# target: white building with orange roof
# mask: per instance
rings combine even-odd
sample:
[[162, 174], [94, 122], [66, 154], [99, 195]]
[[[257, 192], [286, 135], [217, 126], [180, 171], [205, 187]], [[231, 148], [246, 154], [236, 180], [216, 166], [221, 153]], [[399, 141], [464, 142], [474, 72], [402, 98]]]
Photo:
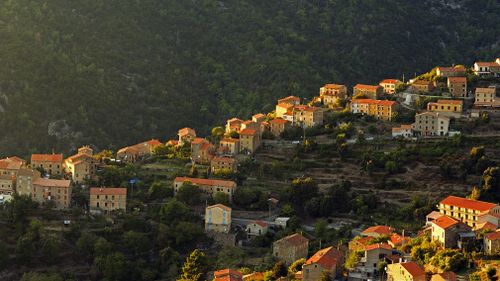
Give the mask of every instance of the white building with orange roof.
[[241, 131], [240, 132], [240, 152], [242, 153], [246, 153], [253, 154], [260, 146], [261, 142], [261, 138], [260, 134], [257, 130], [248, 128]]
[[42, 169], [46, 172], [52, 175], [63, 175], [63, 154], [32, 154], [30, 164], [31, 168], [36, 169]]
[[473, 69], [475, 74], [480, 77], [500, 77], [500, 59], [496, 59], [495, 61], [487, 62], [475, 62]]
[[377, 243], [375, 244], [369, 245], [364, 248], [364, 255], [355, 267], [349, 270], [349, 280], [367, 280], [379, 275], [380, 273], [378, 266], [380, 261], [384, 261], [386, 258], [390, 258], [392, 255], [392, 248], [389, 244], [385, 243]]
[[462, 98], [467, 97], [467, 78], [465, 77], [448, 77], [447, 80], [447, 86], [449, 90], [452, 97], [458, 98], [460, 97]]
[[379, 85], [374, 85], [358, 84], [354, 86], [353, 91], [353, 95], [354, 97], [362, 95], [366, 98], [369, 99], [378, 99], [383, 93], [383, 87]]
[[206, 207], [205, 214], [205, 230], [208, 231], [220, 232], [225, 233], [229, 233], [231, 229], [231, 217], [232, 209], [222, 204], [217, 204]]
[[441, 214], [452, 217], [465, 223], [471, 227], [475, 227], [478, 221], [480, 215], [486, 212], [490, 212], [493, 214], [500, 214], [500, 207], [497, 203], [492, 203], [465, 198], [453, 196], [449, 196], [442, 200], [437, 206]]
[[458, 245], [459, 233], [463, 233], [471, 231], [470, 227], [459, 221], [445, 215], [444, 215], [431, 222], [431, 240], [439, 242], [444, 248], [456, 248]]
[[174, 191], [175, 195], [182, 187], [185, 182], [190, 183], [199, 187], [202, 192], [208, 196], [213, 196], [217, 192], [221, 192], [227, 194], [231, 203], [232, 198], [237, 187], [236, 182], [228, 180], [208, 179], [197, 178], [183, 177], [176, 177], [173, 183]]
[[260, 220], [257, 220], [252, 222], [247, 225], [246, 230], [247, 236], [260, 236], [264, 235], [268, 232], [269, 226], [268, 224]]
[[459, 118], [461, 115], [463, 108], [463, 101], [461, 100], [445, 99], [440, 99], [436, 102], [429, 102], [427, 105], [427, 110], [433, 112], [437, 112], [445, 116]]
[[219, 148], [218, 150], [220, 155], [231, 155], [233, 156], [239, 153], [240, 149], [240, 141], [239, 139], [231, 138], [223, 138], [219, 143]]
[[111, 188], [95, 187], [91, 187], [90, 190], [90, 207], [91, 209], [103, 211], [106, 215], [115, 210], [126, 210], [127, 196], [127, 188]]
[[39, 203], [44, 204], [50, 201], [54, 202], [56, 209], [65, 209], [69, 208], [71, 199], [72, 189], [70, 180], [62, 180], [52, 179], [38, 178], [33, 181], [32, 200]]
[[403, 263], [399, 263], [389, 264], [387, 267], [387, 281], [426, 281], [426, 274], [423, 268], [414, 262], [405, 262]]
[[180, 146], [184, 145], [187, 141], [187, 143], [191, 142], [195, 137], [196, 139], [196, 132], [194, 129], [187, 127], [183, 128], [178, 131], [178, 140]]
[[392, 130], [392, 137], [394, 138], [401, 137], [407, 139], [413, 137], [413, 128], [411, 124], [402, 124], [398, 127], [393, 127]]
[[338, 250], [333, 247], [329, 247], [320, 250], [308, 259], [305, 262], [302, 267], [302, 271], [303, 281], [314, 281], [319, 280], [324, 272], [329, 272], [333, 280], [341, 273], [344, 260], [344, 253]]
[[239, 133], [241, 126], [241, 125], [243, 122], [244, 121], [238, 118], [231, 118], [226, 121], [225, 131], [226, 133], [237, 132]]
[[379, 85], [383, 87], [383, 92], [387, 94], [392, 94], [396, 93], [396, 90], [398, 86], [402, 84], [402, 83], [400, 80], [396, 79], [385, 79], [381, 81], [380, 80]]

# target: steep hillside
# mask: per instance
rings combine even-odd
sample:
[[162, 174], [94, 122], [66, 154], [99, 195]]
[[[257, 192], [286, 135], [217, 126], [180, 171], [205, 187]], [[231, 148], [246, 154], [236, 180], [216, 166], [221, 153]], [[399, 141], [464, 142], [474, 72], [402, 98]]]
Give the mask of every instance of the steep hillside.
[[500, 3], [496, 1], [420, 1], [400, 0], [259, 1], [230, 0], [224, 1], [201, 0], [197, 1], [162, 0], [112, 1], [80, 0], [8, 0], [0, 2], [0, 155], [19, 154], [25, 156], [34, 151], [60, 150], [68, 152], [81, 144], [91, 144], [101, 148], [114, 148], [152, 137], [164, 138], [174, 136], [176, 129], [182, 126], [191, 126], [202, 132], [233, 114], [244, 118], [259, 110], [271, 110], [274, 99], [287, 95], [313, 96], [322, 83], [333, 81], [351, 85], [357, 82], [373, 83], [384, 77], [410, 76], [438, 64], [464, 63], [469, 65], [476, 59], [489, 59], [500, 54]]

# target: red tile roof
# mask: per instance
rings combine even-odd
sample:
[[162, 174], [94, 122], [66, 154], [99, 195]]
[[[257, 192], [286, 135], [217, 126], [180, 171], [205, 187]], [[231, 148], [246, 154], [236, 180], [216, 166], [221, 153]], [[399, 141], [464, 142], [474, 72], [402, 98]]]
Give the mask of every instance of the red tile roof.
[[153, 147], [163, 144], [158, 140], [156, 139], [152, 139], [146, 142]]
[[245, 129], [240, 132], [240, 135], [255, 135], [257, 132], [258, 131], [248, 128]]
[[224, 138], [220, 141], [222, 142], [226, 142], [235, 143], [239, 142], [239, 139], [231, 138]]
[[296, 233], [291, 235], [290, 235], [278, 240], [274, 243], [281, 241], [285, 241], [290, 244], [294, 246], [296, 246], [295, 247], [308, 242], [309, 240], [300, 234]]
[[178, 135], [182, 137], [182, 136], [191, 135], [192, 135], [196, 136], [195, 130], [191, 128], [186, 127], [184, 128], [183, 128], [178, 131]]
[[384, 100], [365, 99], [355, 99], [351, 101], [354, 104], [373, 104], [385, 106], [392, 106], [398, 103], [394, 101]]
[[[457, 280], [457, 276], [454, 272], [450, 271], [447, 272], [439, 273], [432, 276], [439, 276], [443, 279], [447, 281], [455, 281]], [[435, 279], [430, 279], [433, 280]]]
[[282, 119], [274, 119], [270, 121], [270, 123], [277, 124], [285, 124], [289, 122], [289, 121]]
[[463, 103], [463, 101], [461, 100], [442, 99], [440, 99], [435, 103], [440, 104], [451, 104], [462, 105]]
[[175, 182], [183, 182], [188, 181], [196, 185], [217, 186], [219, 186], [229, 188], [235, 188], [237, 184], [233, 181], [224, 180], [210, 179], [195, 178], [185, 177], [176, 177], [174, 181]]
[[294, 107], [294, 110], [299, 111], [305, 111], [314, 112], [320, 109], [317, 107], [313, 107], [306, 105], [298, 105]]
[[411, 275], [415, 278], [416, 277], [424, 275], [425, 277], [425, 272], [417, 263], [413, 262], [404, 262], [406, 263], [401, 263], [401, 266]]
[[380, 80], [380, 84], [396, 84], [401, 81], [398, 81], [400, 80], [395, 79], [385, 79], [381, 81]]
[[305, 265], [311, 264], [315, 263], [320, 265], [324, 268], [328, 270], [330, 269], [335, 265], [342, 259], [343, 255], [343, 253], [333, 247], [328, 247], [317, 252], [305, 262]]
[[261, 113], [259, 113], [254, 115], [251, 117], [257, 119], [264, 118], [267, 116]]
[[358, 84], [354, 86], [354, 90], [355, 89], [370, 91], [376, 91], [381, 87], [378, 85], [368, 85], [362, 84]]
[[287, 103], [298, 103], [296, 102], [300, 103], [300, 98], [298, 97], [293, 96], [289, 96], [278, 100], [278, 104]]
[[322, 87], [329, 89], [334, 89], [338, 90], [343, 89], [344, 86], [345, 88], [345, 85], [337, 84], [326, 84]]
[[207, 140], [203, 138], [198, 138], [198, 137], [196, 138], [190, 143], [196, 145], [201, 144], [207, 142]]
[[390, 237], [390, 242], [394, 245], [399, 245], [403, 243], [403, 241], [406, 241], [410, 239], [408, 237], [404, 237], [396, 233], [393, 233]]
[[375, 238], [371, 236], [367, 236], [365, 237], [361, 237], [355, 241], [359, 243], [363, 246], [368, 246], [368, 243], [373, 239]]
[[499, 240], [500, 238], [500, 231], [496, 231], [496, 232], [486, 234], [485, 237], [486, 238], [489, 240]]
[[47, 187], [61, 187], [68, 188], [70, 185], [70, 180], [63, 180], [51, 179], [39, 178], [33, 181], [33, 185], [35, 185]]
[[476, 225], [474, 229], [474, 231], [484, 230], [495, 231], [497, 229], [497, 225], [494, 224], [488, 221], [483, 223], [477, 224]]
[[496, 67], [500, 66], [498, 63], [494, 62], [477, 62], [474, 64], [476, 64], [480, 67]]
[[226, 210], [226, 211], [230, 211], [233, 210], [229, 207], [222, 204], [217, 204], [209, 206], [206, 209], [220, 208]]
[[465, 68], [462, 66], [458, 66], [452, 67], [454, 66], [448, 67], [440, 67], [442, 66], [436, 68], [443, 72], [461, 72], [465, 71]]
[[420, 85], [424, 85], [426, 86], [430, 84], [432, 82], [425, 80], [417, 80], [412, 83], [413, 84]]
[[389, 235], [393, 233], [394, 229], [389, 226], [373, 226], [366, 229], [361, 233], [364, 234], [376, 233], [380, 235]]
[[47, 162], [58, 163], [62, 163], [63, 159], [63, 154], [32, 154], [31, 159], [31, 163], [36, 162]]
[[215, 277], [214, 281], [224, 281], [243, 280], [243, 274], [240, 272], [235, 270], [229, 269], [222, 269], [224, 270], [219, 270], [214, 272], [214, 277]]
[[23, 163], [22, 162], [14, 161], [9, 160], [9, 158], [5, 159], [0, 160], [0, 169], [9, 170], [19, 170], [22, 166]]
[[107, 187], [107, 188], [96, 187], [92, 187], [91, 189], [90, 187], [90, 195], [127, 195], [127, 188], [111, 188]]
[[465, 83], [467, 81], [466, 77], [448, 77], [448, 82], [453, 83]]
[[454, 219], [447, 216], [442, 216], [431, 222], [434, 224], [438, 226], [443, 229], [446, 229], [459, 223], [458, 221]]
[[268, 224], [260, 220], [258, 220], [254, 222], [256, 224], [262, 227], [267, 227], [268, 225]]
[[475, 210], [480, 211], [487, 211], [499, 205], [497, 204], [481, 201], [480, 201], [464, 198], [453, 196], [448, 196], [448, 197], [444, 199], [439, 203], [441, 204], [454, 206], [462, 208]]
[[385, 243], [376, 243], [371, 245], [365, 246], [365, 251], [369, 251], [377, 249], [381, 249], [392, 250], [392, 248], [389, 244]]

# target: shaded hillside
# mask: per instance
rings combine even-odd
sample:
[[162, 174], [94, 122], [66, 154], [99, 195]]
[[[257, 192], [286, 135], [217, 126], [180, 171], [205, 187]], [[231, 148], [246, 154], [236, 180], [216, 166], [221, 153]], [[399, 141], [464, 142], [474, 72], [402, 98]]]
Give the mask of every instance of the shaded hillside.
[[152, 137], [165, 139], [173, 136], [179, 127], [190, 126], [201, 132], [230, 116], [246, 117], [257, 111], [272, 110], [274, 99], [287, 95], [313, 96], [322, 83], [333, 81], [351, 85], [357, 82], [373, 83], [384, 77], [410, 76], [438, 64], [464, 63], [469, 65], [476, 59], [490, 59], [500, 54], [500, 3], [496, 1], [419, 1], [401, 0], [257, 1], [230, 0], [226, 1], [140, 0], [134, 1], [72, 0], [7, 0], [0, 3], [0, 154], [19, 154], [24, 156], [33, 151], [49, 151], [53, 149], [69, 152], [80, 144], [92, 144], [100, 148], [114, 148]]

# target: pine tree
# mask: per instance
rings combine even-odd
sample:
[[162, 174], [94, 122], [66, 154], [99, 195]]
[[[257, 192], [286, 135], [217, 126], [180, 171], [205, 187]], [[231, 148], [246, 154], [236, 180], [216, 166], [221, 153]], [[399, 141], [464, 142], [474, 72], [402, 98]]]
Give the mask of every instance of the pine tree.
[[195, 249], [189, 256], [186, 260], [182, 268], [182, 273], [180, 277], [177, 281], [200, 281], [204, 280], [207, 273], [207, 262], [205, 254], [201, 250]]

